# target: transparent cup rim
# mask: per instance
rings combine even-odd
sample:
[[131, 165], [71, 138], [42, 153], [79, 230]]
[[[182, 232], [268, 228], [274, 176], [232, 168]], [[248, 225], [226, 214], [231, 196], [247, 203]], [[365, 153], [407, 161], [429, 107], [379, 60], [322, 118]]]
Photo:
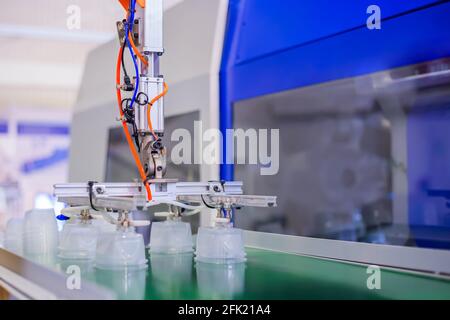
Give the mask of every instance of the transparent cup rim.
[[139, 270], [147, 268], [148, 262], [147, 258], [143, 260], [145, 261], [141, 261], [137, 263], [127, 264], [122, 264], [104, 263], [96, 261], [95, 264], [95, 268], [106, 270]]

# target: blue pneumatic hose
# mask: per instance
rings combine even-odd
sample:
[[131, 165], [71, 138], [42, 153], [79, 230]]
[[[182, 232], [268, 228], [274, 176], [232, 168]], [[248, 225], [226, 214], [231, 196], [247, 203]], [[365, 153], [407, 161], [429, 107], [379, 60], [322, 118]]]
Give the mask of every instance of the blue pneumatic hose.
[[131, 3], [131, 11], [129, 19], [125, 27], [125, 38], [126, 44], [129, 50], [134, 65], [136, 77], [136, 81], [135, 88], [131, 101], [130, 106], [131, 110], [136, 100], [139, 89], [139, 71], [137, 62], [133, 52], [132, 47], [130, 41], [128, 41], [128, 36], [130, 28], [134, 22], [134, 16], [135, 12], [136, 0], [132, 0]]

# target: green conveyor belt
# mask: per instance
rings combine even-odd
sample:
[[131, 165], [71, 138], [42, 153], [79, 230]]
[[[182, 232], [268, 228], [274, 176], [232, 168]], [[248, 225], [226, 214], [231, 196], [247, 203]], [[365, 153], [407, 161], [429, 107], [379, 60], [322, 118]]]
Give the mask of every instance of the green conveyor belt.
[[196, 263], [191, 254], [177, 255], [152, 255], [148, 257], [149, 263], [146, 269], [138, 271], [108, 271], [95, 269], [91, 264], [68, 261], [59, 261], [56, 266], [62, 272], [69, 264], [80, 264], [83, 278], [113, 290], [120, 299], [450, 299], [450, 280], [423, 274], [385, 268], [381, 268], [381, 290], [368, 290], [366, 282], [368, 277], [367, 266], [298, 255], [255, 249], [247, 249], [247, 263], [228, 266]]

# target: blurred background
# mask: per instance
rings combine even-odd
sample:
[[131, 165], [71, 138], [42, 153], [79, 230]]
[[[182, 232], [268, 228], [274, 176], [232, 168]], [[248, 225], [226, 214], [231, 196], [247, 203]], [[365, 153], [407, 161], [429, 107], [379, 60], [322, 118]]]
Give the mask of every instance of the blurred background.
[[[34, 207], [41, 208], [53, 207], [55, 203], [52, 194], [53, 183], [67, 182], [70, 137], [72, 113], [80, 88], [87, 55], [91, 50], [116, 38], [115, 22], [123, 18], [124, 11], [117, 1], [105, 0], [47, 0], [27, 1], [21, 0], [4, 3], [0, 12], [0, 187], [0, 230], [4, 229], [7, 219], [16, 216], [22, 216], [25, 211]], [[168, 8], [182, 1], [178, 0], [166, 0], [164, 5]], [[74, 19], [79, 12], [80, 22]]]

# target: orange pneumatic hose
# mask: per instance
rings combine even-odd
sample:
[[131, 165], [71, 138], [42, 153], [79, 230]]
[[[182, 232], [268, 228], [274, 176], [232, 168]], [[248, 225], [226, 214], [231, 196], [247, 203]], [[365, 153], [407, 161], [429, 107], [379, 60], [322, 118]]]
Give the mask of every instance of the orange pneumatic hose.
[[145, 58], [137, 48], [135, 45], [133, 38], [131, 35], [131, 32], [129, 32], [128, 37], [130, 43], [132, 47], [134, 52], [142, 62], [144, 65], [148, 66], [148, 62]]
[[144, 184], [145, 188], [147, 192], [147, 198], [150, 202], [152, 199], [152, 195], [150, 187], [144, 170], [138, 154], [135, 147], [128, 128], [127, 123], [124, 119], [124, 116], [122, 108], [122, 98], [120, 88], [121, 59], [123, 47], [121, 47], [119, 51], [116, 68], [116, 92], [119, 110], [121, 118], [122, 125], [129, 147], [138, 169], [141, 178]]
[[168, 86], [164, 81], [164, 89], [162, 93], [158, 95], [149, 102], [147, 108], [147, 121], [149, 129], [156, 140], [158, 140], [158, 138], [153, 130], [151, 119], [151, 112], [150, 114], [151, 108], [155, 102], [156, 102], [161, 98], [165, 96], [168, 91]]
[[[168, 91], [168, 86], [165, 82], [164, 84], [164, 88], [163, 92], [154, 98], [148, 103], [147, 114], [147, 120], [149, 129], [156, 140], [158, 140], [158, 138], [153, 129], [150, 114], [151, 108], [153, 105], [155, 103], [161, 98], [165, 96]], [[129, 33], [128, 38], [134, 52], [138, 57], [144, 65], [148, 66], [148, 62], [145, 58], [140, 52], [135, 45], [133, 39], [131, 35], [131, 33]]]

